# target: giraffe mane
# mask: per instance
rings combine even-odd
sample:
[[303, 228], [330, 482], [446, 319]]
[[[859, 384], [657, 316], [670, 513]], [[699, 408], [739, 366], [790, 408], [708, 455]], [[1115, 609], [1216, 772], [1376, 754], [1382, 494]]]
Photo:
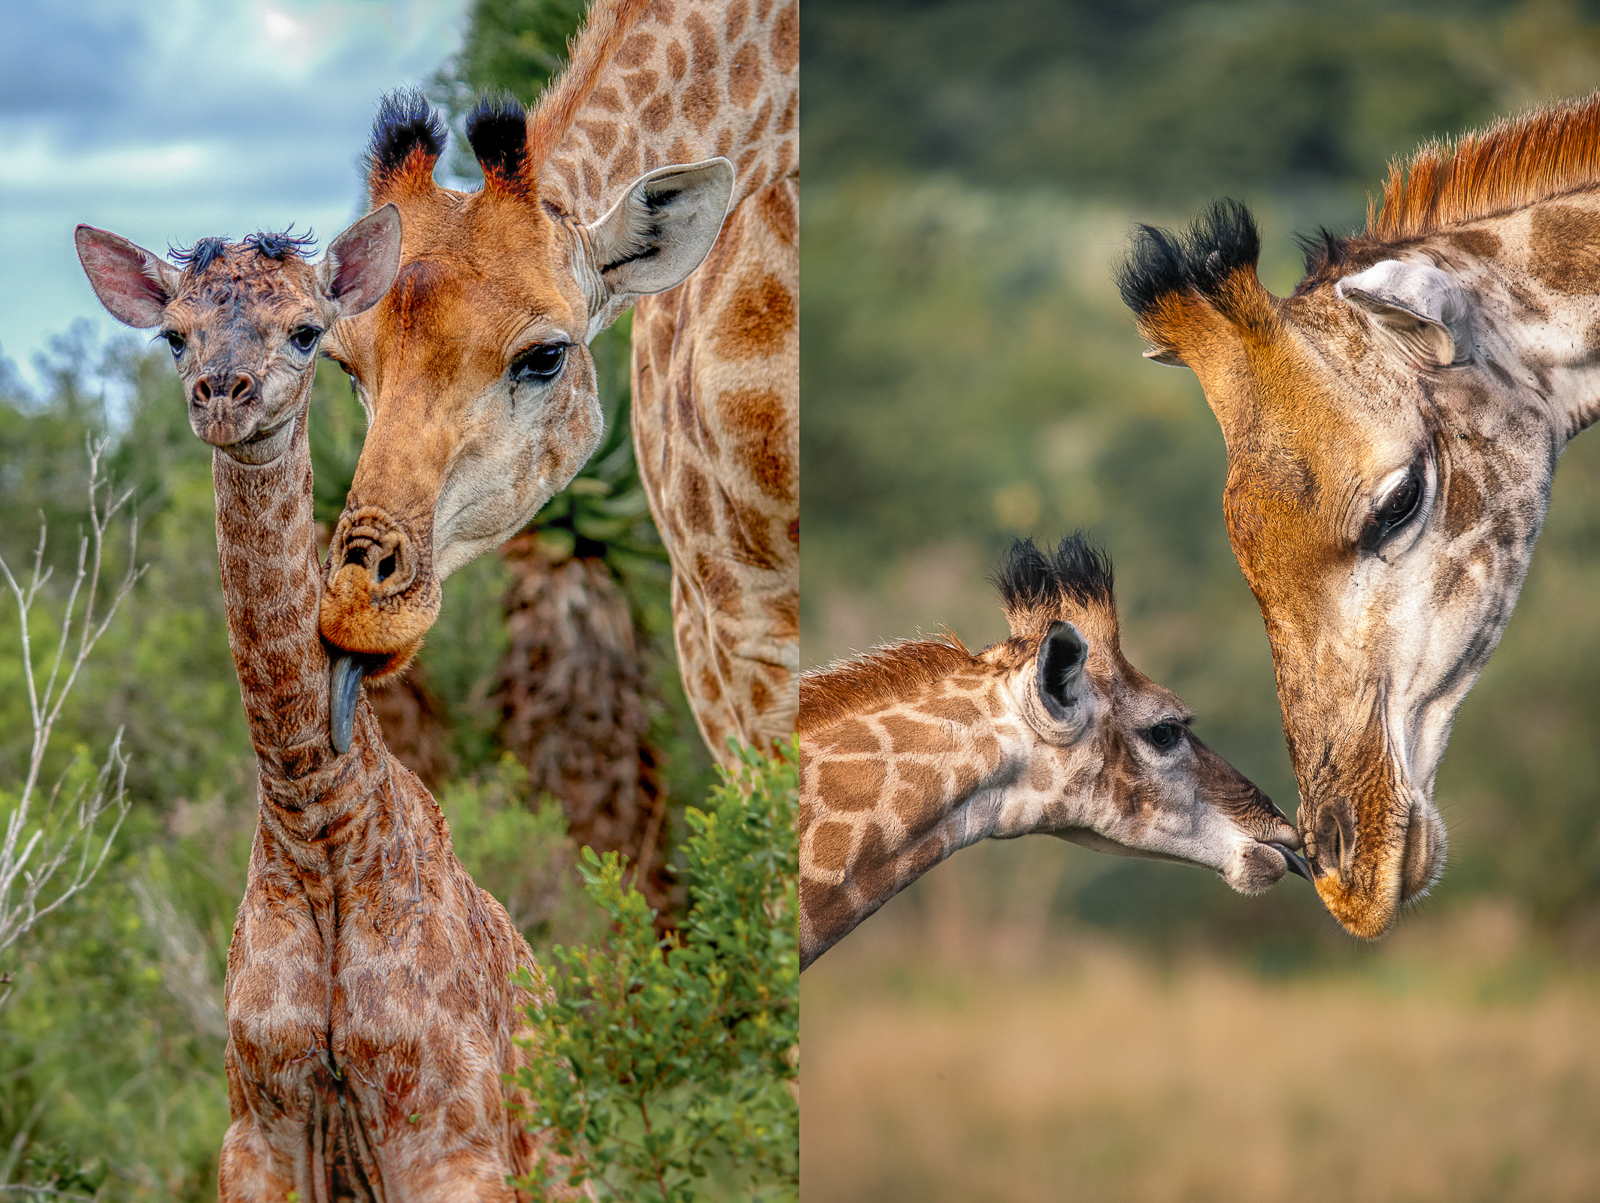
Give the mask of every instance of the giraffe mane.
[[595, 91], [604, 72], [634, 26], [649, 6], [652, 0], [599, 0], [591, 8], [582, 27], [569, 44], [569, 64], [543, 92], [526, 122], [526, 144], [529, 161], [535, 172], [566, 135], [577, 113]]
[[1450, 139], [1434, 139], [1421, 146], [1406, 161], [1392, 160], [1380, 198], [1369, 197], [1366, 230], [1348, 238], [1339, 238], [1324, 230], [1300, 241], [1306, 256], [1306, 277], [1296, 289], [1297, 296], [1350, 270], [1390, 256], [1399, 246], [1445, 228], [1506, 214], [1529, 205], [1600, 185], [1600, 94], [1600, 90], [1583, 98], [1557, 101]]
[[945, 630], [937, 640], [904, 640], [880, 646], [822, 668], [801, 673], [799, 684], [799, 714], [796, 729], [800, 736], [819, 730], [879, 705], [905, 697], [906, 693], [934, 683], [959, 670], [972, 667], [975, 658], [954, 633]]

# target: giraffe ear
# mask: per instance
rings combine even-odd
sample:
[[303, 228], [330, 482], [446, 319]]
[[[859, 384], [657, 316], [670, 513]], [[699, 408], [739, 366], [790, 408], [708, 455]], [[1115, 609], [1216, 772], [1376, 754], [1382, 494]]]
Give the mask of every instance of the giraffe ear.
[[1457, 279], [1433, 265], [1387, 259], [1362, 272], [1340, 280], [1336, 286], [1336, 295], [1372, 316], [1376, 328], [1410, 362], [1429, 367], [1445, 367], [1466, 362], [1471, 356], [1471, 299]]
[[648, 172], [636, 180], [609, 213], [587, 228], [593, 268], [604, 284], [607, 295], [591, 299], [591, 312], [598, 312], [615, 298], [658, 293], [677, 286], [699, 266], [714, 244], [727, 211], [734, 184], [733, 166], [720, 156], [697, 164], [668, 166]]
[[1084, 688], [1084, 669], [1087, 661], [1088, 645], [1072, 623], [1057, 620], [1051, 626], [1042, 644], [1037, 660], [1036, 680], [1041, 701], [1050, 718], [1063, 723], [1072, 721]]
[[372, 307], [388, 292], [399, 270], [402, 238], [401, 218], [397, 206], [390, 201], [352, 225], [335, 239], [317, 268], [319, 286], [324, 294], [339, 307], [340, 317], [351, 317]]
[[117, 320], [135, 328], [150, 328], [160, 324], [166, 307], [178, 291], [180, 272], [158, 256], [111, 232], [81, 224], [76, 227], [75, 240], [80, 262], [99, 300]]

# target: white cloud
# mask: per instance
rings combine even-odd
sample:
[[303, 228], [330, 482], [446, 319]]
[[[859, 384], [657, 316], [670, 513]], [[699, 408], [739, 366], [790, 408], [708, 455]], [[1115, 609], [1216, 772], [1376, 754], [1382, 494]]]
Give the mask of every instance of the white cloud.
[[[424, 82], [456, 47], [468, 0], [171, 0], [158, 6], [137, 0], [82, 0], [67, 19], [29, 4], [7, 12], [7, 41], [0, 53], [0, 280], [29, 284], [0, 290], [0, 353], [17, 360], [27, 378], [31, 356], [78, 317], [90, 317], [103, 331], [115, 328], [93, 298], [72, 251], [71, 228], [80, 221], [114, 230], [154, 250], [212, 235], [240, 236], [254, 230], [313, 226], [325, 242], [361, 210], [359, 160], [379, 98], [393, 87]], [[57, 87], [64, 74], [76, 80], [73, 88]]]

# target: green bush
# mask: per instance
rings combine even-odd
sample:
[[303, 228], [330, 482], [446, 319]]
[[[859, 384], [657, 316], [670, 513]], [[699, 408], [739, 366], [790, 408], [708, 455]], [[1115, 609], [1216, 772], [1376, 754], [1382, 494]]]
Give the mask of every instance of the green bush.
[[[700, 1198], [798, 1198], [798, 1106], [787, 1085], [796, 1075], [792, 1053], [799, 1036], [796, 882], [797, 753], [791, 748], [788, 760], [741, 749], [742, 764], [712, 789], [707, 810], [688, 809], [689, 836], [682, 847], [690, 905], [675, 938], [657, 939], [652, 913], [615, 852], [602, 859], [586, 848], [580, 866], [589, 895], [610, 919], [613, 928], [596, 946], [554, 948], [549, 973], [550, 996], [528, 1011], [536, 1033], [529, 1042], [546, 1053], [516, 1075], [542, 1108], [533, 1121], [563, 1155], [577, 1158], [570, 1183], [593, 1179], [603, 1198], [683, 1203]], [[544, 1201], [560, 1177], [518, 1183]]]

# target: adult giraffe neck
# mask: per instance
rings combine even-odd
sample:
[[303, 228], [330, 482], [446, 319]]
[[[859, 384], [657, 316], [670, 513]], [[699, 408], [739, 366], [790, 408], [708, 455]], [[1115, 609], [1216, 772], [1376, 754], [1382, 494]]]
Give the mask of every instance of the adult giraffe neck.
[[729, 211], [770, 182], [795, 173], [798, 162], [798, 0], [658, 0], [643, 6], [632, 0], [604, 1], [592, 10], [573, 62], [530, 118], [530, 129], [547, 132], [553, 146], [539, 169], [541, 196], [584, 223], [601, 217], [640, 173], [656, 167], [722, 156], [733, 162], [737, 177]]

